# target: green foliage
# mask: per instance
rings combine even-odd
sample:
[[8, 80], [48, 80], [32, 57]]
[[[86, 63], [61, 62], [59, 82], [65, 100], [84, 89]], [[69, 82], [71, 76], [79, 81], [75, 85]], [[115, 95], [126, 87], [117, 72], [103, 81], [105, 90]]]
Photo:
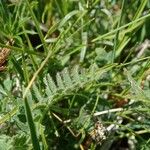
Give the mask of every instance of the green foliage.
[[[0, 67], [6, 66], [5, 70], [0, 72], [0, 150], [11, 149], [25, 150], [32, 149], [42, 149], [46, 150], [51, 149], [92, 149], [115, 149], [119, 148], [136, 149], [149, 149], [150, 121], [150, 107], [149, 72], [150, 63], [149, 51], [150, 43], [149, 39], [150, 31], [149, 33], [150, 4], [148, 0], [142, 1], [137, 1], [81, 0], [58, 0], [52, 1], [44, 0], [36, 0], [32, 1], [26, 0], [7, 0], [9, 1], [0, 0], [0, 49], [5, 48], [11, 49], [11, 52], [5, 63], [0, 62]], [[14, 45], [6, 45], [6, 42], [11, 39], [15, 40]], [[122, 148], [122, 140], [126, 145]], [[0, 58], [4, 55], [1, 53]]]

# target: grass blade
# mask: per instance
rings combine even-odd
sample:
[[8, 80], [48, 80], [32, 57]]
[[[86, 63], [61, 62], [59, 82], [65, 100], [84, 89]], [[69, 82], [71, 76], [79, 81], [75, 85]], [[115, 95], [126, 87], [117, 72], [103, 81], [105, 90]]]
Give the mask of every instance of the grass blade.
[[33, 148], [36, 150], [40, 150], [40, 147], [39, 142], [37, 137], [35, 125], [33, 120], [32, 115], [30, 108], [30, 107], [26, 98], [25, 97], [24, 101], [26, 113], [27, 121], [30, 129], [32, 144], [33, 144]]

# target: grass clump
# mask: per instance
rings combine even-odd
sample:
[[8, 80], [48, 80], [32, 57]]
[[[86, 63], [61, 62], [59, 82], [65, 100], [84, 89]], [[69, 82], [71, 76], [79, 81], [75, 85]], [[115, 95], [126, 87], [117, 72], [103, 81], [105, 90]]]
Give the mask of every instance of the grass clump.
[[[0, 76], [0, 145], [2, 150], [9, 149], [27, 150], [30, 149], [42, 149], [46, 150], [51, 149], [78, 149], [85, 150], [89, 149], [94, 150], [99, 149], [103, 150], [120, 149], [149, 149], [150, 141], [149, 137], [150, 133], [150, 92], [149, 88], [150, 60], [149, 52], [150, 44], [149, 36], [150, 16], [149, 10], [150, 4], [148, 0], [142, 1], [121, 1], [95, 0], [91, 1], [87, 0], [75, 1], [68, 0], [50, 1], [35, 0], [31, 1], [27, 0], [23, 1], [1, 0], [0, 5]], [[11, 44], [5, 44], [12, 40], [15, 41]]]

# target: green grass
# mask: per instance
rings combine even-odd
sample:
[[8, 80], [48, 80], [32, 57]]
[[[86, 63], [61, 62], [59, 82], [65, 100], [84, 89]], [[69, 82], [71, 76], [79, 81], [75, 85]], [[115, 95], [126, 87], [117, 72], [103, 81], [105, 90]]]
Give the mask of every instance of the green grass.
[[[150, 148], [150, 128], [150, 85], [149, 81], [150, 55], [149, 51], [150, 45], [149, 36], [150, 38], [150, 4], [148, 0], [143, 1], [137, 0], [138, 1], [94, 0], [63, 0], [47, 1], [37, 0], [31, 1], [27, 0], [23, 1], [8, 1], [0, 0], [0, 48], [11, 48], [11, 53], [7, 59], [7, 63], [3, 64], [8, 68], [0, 72], [0, 149], [3, 150], [15, 149], [20, 150], [42, 149], [46, 150], [53, 149], [61, 149], [68, 150], [72, 149], [91, 150], [102, 149], [100, 150], [123, 148], [145, 150]], [[11, 39], [15, 41], [13, 46], [6, 45], [6, 42]]]

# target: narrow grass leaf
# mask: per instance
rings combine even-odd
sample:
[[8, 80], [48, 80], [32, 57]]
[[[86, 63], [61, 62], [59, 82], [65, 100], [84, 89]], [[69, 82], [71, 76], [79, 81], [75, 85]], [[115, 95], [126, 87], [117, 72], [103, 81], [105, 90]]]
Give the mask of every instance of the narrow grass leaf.
[[84, 60], [87, 48], [87, 44], [88, 36], [87, 32], [82, 32], [82, 44], [83, 46], [81, 50], [80, 57], [80, 62], [83, 62]]
[[35, 125], [33, 120], [32, 115], [30, 108], [30, 107], [26, 98], [25, 97], [24, 101], [26, 113], [27, 120], [30, 130], [31, 138], [34, 150], [40, 150], [40, 146], [39, 141], [37, 137]]
[[61, 21], [58, 28], [60, 28], [66, 24], [64, 23], [68, 23], [68, 20], [72, 17], [80, 12], [81, 11], [75, 10], [71, 12], [64, 17]]

